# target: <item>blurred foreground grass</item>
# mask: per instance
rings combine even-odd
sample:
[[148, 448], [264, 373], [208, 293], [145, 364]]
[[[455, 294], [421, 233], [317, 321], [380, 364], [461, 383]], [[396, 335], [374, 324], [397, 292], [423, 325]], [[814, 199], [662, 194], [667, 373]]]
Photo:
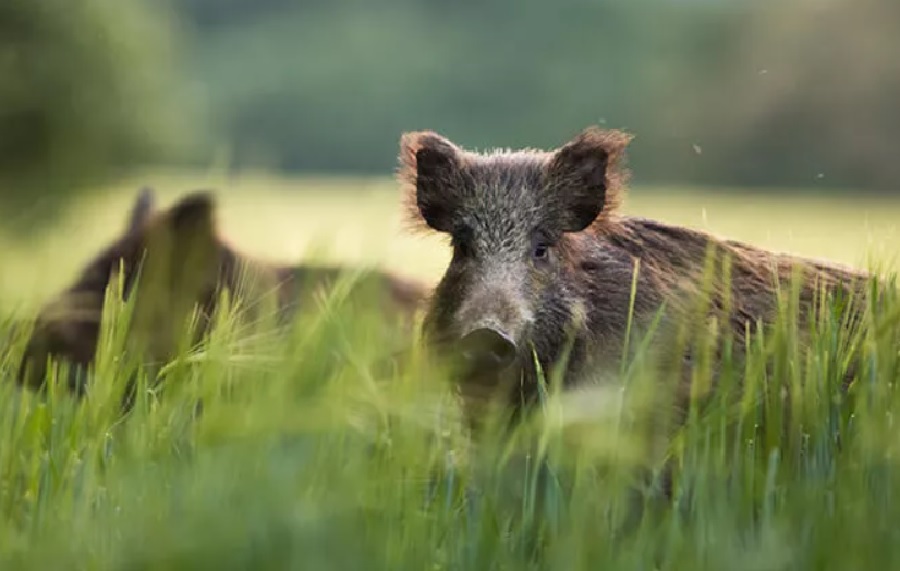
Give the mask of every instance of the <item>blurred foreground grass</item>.
[[[438, 374], [411, 357], [400, 372], [374, 366], [382, 340], [372, 336], [363, 315], [344, 313], [339, 303], [308, 309], [285, 335], [237, 330], [227, 311], [205, 345], [179, 356], [168, 368], [163, 391], [143, 391], [134, 412], [124, 420], [117, 416], [118, 394], [134, 364], [119, 349], [128, 313], [121, 305], [107, 317], [91, 396], [79, 406], [55, 389], [45, 400], [10, 386], [23, 339], [8, 333], [0, 357], [0, 564], [2, 569], [631, 569], [894, 569], [900, 564], [898, 440], [896, 426], [900, 372], [900, 302], [892, 297], [884, 310], [867, 314], [872, 327], [865, 337], [851, 341], [863, 354], [860, 376], [849, 401], [835, 398], [847, 339], [827, 313], [806, 350], [795, 342], [796, 324], [786, 319], [752, 350], [746, 367], [725, 364], [725, 378], [742, 375], [750, 391], [737, 407], [723, 398], [689, 421], [671, 449], [679, 469], [673, 505], [635, 493], [634, 468], [654, 466], [641, 424], [640, 391], [667, 381], [633, 374], [624, 393], [614, 388], [583, 393], [574, 403], [549, 394], [535, 431], [523, 430], [511, 446], [489, 439], [474, 447], [465, 440], [455, 402]], [[443, 263], [431, 248], [392, 238], [396, 196], [363, 184], [362, 194], [341, 196], [341, 188], [323, 185], [315, 196], [288, 197], [280, 186], [254, 182], [245, 193], [223, 192], [223, 231], [252, 252], [292, 258], [317, 231], [333, 229], [343, 236], [332, 255], [344, 259], [383, 258], [387, 266], [433, 276]], [[886, 206], [849, 212], [848, 202], [808, 208], [775, 198], [742, 201], [635, 192], [632, 210], [698, 224], [705, 205], [710, 228], [788, 249], [853, 261], [866, 254], [864, 216], [871, 216], [874, 236], [893, 231]], [[45, 244], [48, 266], [28, 272], [73, 271], [122, 225], [134, 191], [130, 188], [113, 201], [82, 204], [80, 219]], [[786, 394], [793, 414], [786, 417], [780, 395]], [[159, 182], [160, 189], [183, 189], [184, 185]], [[194, 416], [196, 401], [203, 400], [203, 415]]]

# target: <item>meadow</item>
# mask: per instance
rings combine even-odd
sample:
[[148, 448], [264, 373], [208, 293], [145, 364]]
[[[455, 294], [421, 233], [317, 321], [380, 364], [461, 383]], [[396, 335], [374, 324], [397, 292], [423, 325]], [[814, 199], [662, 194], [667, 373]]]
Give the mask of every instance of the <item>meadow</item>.
[[[164, 204], [193, 189], [214, 189], [219, 200], [220, 228], [224, 237], [246, 252], [275, 260], [297, 260], [312, 255], [331, 260], [381, 265], [403, 274], [437, 280], [450, 257], [444, 240], [438, 237], [415, 235], [405, 231], [396, 184], [390, 178], [287, 178], [258, 173], [238, 178], [191, 173], [154, 171], [101, 189], [75, 204], [55, 224], [25, 243], [0, 233], [6, 271], [0, 274], [0, 302], [32, 305], [62, 287], [94, 253], [119, 233], [140, 185], [153, 185]], [[837, 195], [812, 191], [800, 194], [773, 189], [757, 195], [750, 190], [638, 187], [629, 192], [625, 212], [696, 227], [766, 247], [863, 266], [873, 259], [890, 268], [900, 267], [895, 246], [900, 238], [900, 202], [885, 196]], [[27, 217], [28, 211], [16, 215]]]
[[[23, 339], [12, 323], [67, 283], [84, 262], [122, 228], [139, 184], [156, 186], [164, 204], [193, 187], [219, 191], [221, 234], [241, 250], [279, 261], [311, 256], [383, 266], [425, 280], [437, 280], [450, 254], [441, 239], [404, 234], [396, 188], [390, 180], [284, 179], [261, 174], [238, 179], [157, 172], [94, 193], [31, 241], [1, 238], [0, 325], [6, 333], [0, 364], [0, 569], [735, 569], [894, 569], [900, 564], [900, 476], [896, 419], [900, 409], [900, 301], [889, 298], [883, 310], [867, 312], [867, 333], [851, 340], [827, 314], [807, 349], [797, 343], [796, 323], [787, 317], [754, 347], [739, 373], [748, 388], [736, 406], [725, 396], [689, 419], [669, 450], [679, 469], [671, 503], [634, 479], [635, 468], [652, 467], [652, 449], [631, 412], [625, 390], [601, 391], [570, 401], [549, 387], [536, 422], [522, 427], [510, 440], [489, 438], [474, 445], [467, 439], [450, 386], [413, 356], [405, 369], [387, 370], [373, 366], [379, 344], [362, 317], [341, 310], [339, 293], [301, 315], [284, 335], [242, 331], [226, 310], [203, 346], [185, 349], [167, 368], [164, 390], [145, 390], [126, 419], [117, 414], [122, 380], [137, 368], [121, 351], [129, 304], [115, 303], [105, 322], [91, 397], [78, 405], [55, 386], [46, 398], [18, 391], [11, 385]], [[873, 260], [895, 270], [900, 202], [866, 197], [636, 187], [629, 195], [625, 211], [697, 227], [767, 247], [863, 266]], [[849, 399], [838, 398], [834, 388], [847, 341], [861, 352], [863, 364]], [[666, 380], [642, 378], [638, 367], [624, 376], [643, 388]], [[782, 390], [792, 404], [792, 415], [784, 412]], [[203, 400], [203, 415], [195, 416], [196, 401]]]

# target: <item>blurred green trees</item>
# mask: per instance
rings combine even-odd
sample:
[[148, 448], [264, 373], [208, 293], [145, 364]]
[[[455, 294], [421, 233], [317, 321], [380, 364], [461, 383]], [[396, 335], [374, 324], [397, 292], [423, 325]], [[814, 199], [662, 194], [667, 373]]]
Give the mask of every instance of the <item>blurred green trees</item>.
[[721, 180], [758, 185], [773, 184], [819, 186], [828, 184], [900, 192], [900, 162], [896, 158], [900, 135], [900, 3], [890, 0], [794, 0], [780, 3], [760, 2], [737, 25], [734, 36], [723, 43], [729, 50], [715, 58], [701, 58], [688, 62], [686, 80], [697, 98], [667, 109], [669, 122], [703, 142], [709, 152], [691, 176], [714, 182]]
[[197, 30], [191, 62], [216, 114], [216, 138], [237, 165], [259, 165], [301, 170], [387, 172], [393, 167], [397, 136], [404, 129], [435, 128], [470, 146], [556, 145], [588, 123], [600, 122], [634, 131], [632, 162], [639, 182], [699, 182], [717, 184], [863, 187], [896, 190], [900, 179], [900, 162], [891, 158], [900, 141], [900, 31], [900, 4], [893, 0], [682, 0], [459, 0], [452, 2], [433, 0], [178, 0], [176, 4]]
[[37, 214], [48, 214], [59, 208], [70, 194], [109, 179], [120, 170], [143, 163], [173, 157], [171, 153], [189, 141], [190, 130], [179, 113], [179, 90], [173, 74], [173, 39], [167, 18], [158, 6], [135, 1], [105, 0], [6, 0], [0, 4], [0, 204], [6, 224], [29, 226]]
[[[0, 208], [13, 214], [58, 208], [71, 192], [101, 182], [129, 167], [184, 160], [202, 168], [224, 158], [231, 167], [271, 167], [293, 171], [390, 173], [401, 130], [433, 128], [469, 146], [554, 146], [591, 122], [625, 128], [636, 134], [630, 157], [637, 182], [899, 190], [900, 162], [893, 157], [900, 140], [900, 4], [892, 0], [681, 0], [478, 0], [254, 0], [167, 0], [163, 2], [102, 0], [8, 0], [0, 8]], [[201, 121], [194, 103], [201, 101], [211, 114]]]

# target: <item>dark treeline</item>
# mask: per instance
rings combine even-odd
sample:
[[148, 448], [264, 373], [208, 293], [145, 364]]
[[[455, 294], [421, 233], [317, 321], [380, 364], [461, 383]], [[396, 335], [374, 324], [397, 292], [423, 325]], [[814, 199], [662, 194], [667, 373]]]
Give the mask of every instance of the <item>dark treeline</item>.
[[900, 4], [894, 0], [768, 1], [734, 0], [453, 0], [255, 0], [173, 0], [193, 29], [191, 67], [209, 111], [214, 141], [233, 166], [255, 165], [301, 171], [383, 172], [392, 168], [400, 131], [432, 127], [465, 144], [480, 146], [555, 145], [589, 122], [627, 128], [636, 134], [631, 157], [636, 179], [642, 182], [865, 188], [892, 192], [900, 187], [900, 162], [894, 158], [900, 137]]

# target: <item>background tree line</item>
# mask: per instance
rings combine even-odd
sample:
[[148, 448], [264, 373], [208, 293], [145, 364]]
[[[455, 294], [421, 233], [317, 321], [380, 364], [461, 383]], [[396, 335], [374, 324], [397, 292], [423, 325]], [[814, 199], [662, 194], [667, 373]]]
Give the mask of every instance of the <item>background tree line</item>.
[[455, 0], [338, 0], [178, 0], [175, 5], [194, 27], [191, 68], [205, 90], [217, 142], [229, 142], [230, 157], [237, 165], [262, 164], [290, 170], [383, 172], [392, 167], [398, 133], [405, 129], [433, 128], [476, 146], [555, 145], [587, 123], [598, 121], [636, 133], [632, 157], [636, 178], [643, 182], [809, 187], [850, 187], [895, 192], [900, 184], [900, 161], [894, 159], [900, 141], [900, 3], [890, 0], [683, 0]]
[[206, 167], [218, 160], [237, 168], [273, 168], [291, 172], [387, 173], [393, 166], [400, 131], [431, 127], [471, 146], [553, 146], [591, 122], [626, 128], [636, 134], [631, 159], [638, 182], [861, 189], [897, 192], [900, 167], [894, 151], [900, 147], [900, 3], [892, 0], [515, 0], [169, 0], [162, 2], [11, 0], [0, 9], [0, 138], [3, 189], [47, 188], [47, 176], [71, 182], [95, 165], [117, 168], [141, 161]]

